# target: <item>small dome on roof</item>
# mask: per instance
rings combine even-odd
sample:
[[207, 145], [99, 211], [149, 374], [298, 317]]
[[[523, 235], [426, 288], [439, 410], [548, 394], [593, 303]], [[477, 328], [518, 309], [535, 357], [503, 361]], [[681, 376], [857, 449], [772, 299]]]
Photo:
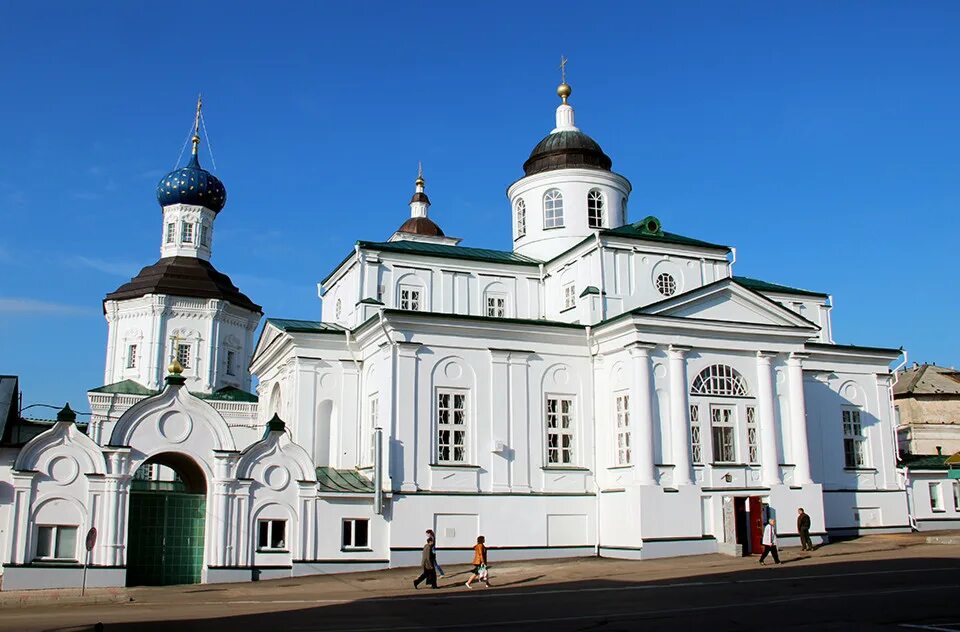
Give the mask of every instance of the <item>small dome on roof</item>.
[[577, 131], [555, 131], [547, 136], [538, 143], [523, 166], [526, 176], [547, 171], [570, 168], [590, 168], [610, 171], [612, 167], [612, 161], [603, 151], [597, 142], [583, 132]]
[[441, 237], [445, 236], [441, 228], [434, 222], [427, 217], [411, 217], [404, 222], [398, 230], [398, 232], [408, 233], [427, 236]]
[[226, 202], [226, 196], [225, 187], [219, 179], [201, 167], [196, 152], [186, 166], [172, 171], [163, 177], [157, 186], [157, 199], [162, 207], [174, 204], [183, 204], [203, 206], [212, 210], [216, 213], [222, 210]]

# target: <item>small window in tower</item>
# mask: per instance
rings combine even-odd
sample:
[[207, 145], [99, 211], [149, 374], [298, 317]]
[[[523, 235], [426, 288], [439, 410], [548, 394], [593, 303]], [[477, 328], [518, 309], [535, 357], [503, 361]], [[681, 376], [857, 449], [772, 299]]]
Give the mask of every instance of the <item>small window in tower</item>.
[[401, 286], [400, 291], [400, 309], [404, 310], [419, 311], [421, 308], [421, 289], [407, 286]]
[[524, 199], [519, 199], [516, 203], [516, 216], [517, 238], [525, 236], [526, 230], [526, 211]]
[[167, 223], [166, 228], [166, 243], [174, 243], [175, 239], [175, 223]]
[[656, 280], [656, 286], [658, 291], [664, 296], [671, 296], [677, 291], [677, 285], [673, 276], [667, 273], [661, 273]]
[[188, 344], [181, 344], [183, 343], [177, 345], [176, 353], [176, 357], [181, 366], [185, 369], [190, 368], [191, 356], [191, 346]]
[[567, 283], [563, 288], [563, 311], [574, 307], [576, 303], [575, 283]]
[[126, 368], [131, 369], [136, 368], [137, 354], [137, 344], [132, 344], [128, 346]]
[[205, 224], [201, 224], [199, 233], [200, 241], [200, 245], [205, 247], [209, 245], [208, 242], [208, 226]]
[[563, 207], [563, 200], [561, 192], [556, 189], [551, 189], [544, 194], [544, 229], [559, 228], [564, 226]]
[[194, 227], [192, 223], [186, 222], [182, 222], [182, 243], [193, 243], [193, 235]]
[[621, 205], [621, 223], [626, 225], [627, 221], [627, 198], [622, 196]]
[[590, 228], [602, 228], [604, 224], [604, 201], [603, 194], [597, 189], [593, 189], [588, 194], [587, 198], [588, 220], [588, 224]]
[[236, 352], [232, 350], [227, 350], [227, 359], [226, 374], [232, 376], [236, 375]]

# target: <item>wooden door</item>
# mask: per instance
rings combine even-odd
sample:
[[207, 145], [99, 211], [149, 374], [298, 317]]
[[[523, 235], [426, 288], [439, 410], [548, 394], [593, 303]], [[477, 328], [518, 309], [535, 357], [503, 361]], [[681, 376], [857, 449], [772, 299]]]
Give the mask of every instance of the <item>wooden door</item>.
[[752, 496], [748, 498], [749, 507], [750, 529], [750, 550], [751, 554], [759, 554], [762, 550], [762, 538], [765, 519], [762, 505], [759, 497]]

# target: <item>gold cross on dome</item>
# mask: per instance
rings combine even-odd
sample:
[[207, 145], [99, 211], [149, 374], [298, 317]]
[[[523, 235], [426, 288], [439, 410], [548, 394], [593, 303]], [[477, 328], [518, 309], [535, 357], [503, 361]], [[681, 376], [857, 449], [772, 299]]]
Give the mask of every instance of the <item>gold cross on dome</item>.
[[565, 67], [569, 60], [562, 55], [561, 56], [561, 61], [560, 66], [562, 81], [560, 82], [566, 84], [565, 75]]
[[198, 149], [198, 145], [200, 141], [199, 132], [202, 103], [202, 94], [198, 94], [198, 97], [196, 110], [194, 132], [192, 139], [193, 147], [193, 154], [197, 154]]

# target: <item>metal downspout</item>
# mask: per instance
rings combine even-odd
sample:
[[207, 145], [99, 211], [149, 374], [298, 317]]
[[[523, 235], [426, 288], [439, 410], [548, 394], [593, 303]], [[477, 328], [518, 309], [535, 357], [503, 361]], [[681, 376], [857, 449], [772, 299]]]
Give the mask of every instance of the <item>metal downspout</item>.
[[590, 360], [591, 408], [590, 418], [593, 430], [592, 452], [593, 456], [593, 467], [595, 494], [595, 520], [596, 524], [595, 555], [600, 556], [601, 511], [600, 502], [601, 497], [598, 473], [598, 436], [596, 418], [596, 391], [595, 368], [595, 357], [592, 344], [592, 326], [586, 325], [586, 339], [587, 349]]
[[[386, 326], [383, 307], [378, 311], [378, 321], [387, 341], [391, 346], [391, 375], [390, 426], [395, 432], [397, 382], [395, 378], [397, 342], [393, 340]], [[375, 490], [375, 508], [379, 509], [378, 514], [382, 513], [383, 503], [383, 472], [382, 425], [378, 414], [377, 438], [375, 449], [375, 466], [374, 470]]]

